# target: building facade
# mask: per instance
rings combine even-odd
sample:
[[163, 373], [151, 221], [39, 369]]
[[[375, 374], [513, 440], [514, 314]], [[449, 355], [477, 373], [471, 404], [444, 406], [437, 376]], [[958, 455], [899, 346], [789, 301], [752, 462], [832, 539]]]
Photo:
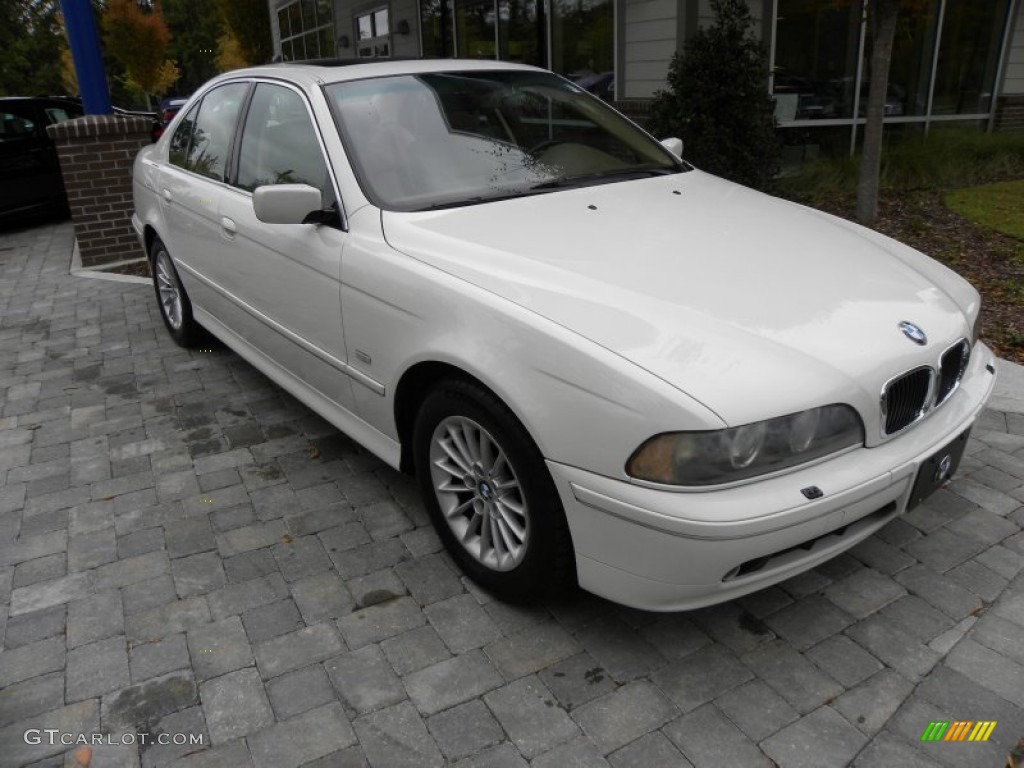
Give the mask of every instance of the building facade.
[[[636, 114], [664, 85], [669, 62], [691, 33], [714, 20], [709, 0], [268, 0], [276, 53], [285, 60], [321, 58], [453, 57], [509, 60], [540, 66], [593, 86], [592, 90]], [[954, 124], [1024, 130], [1024, 0], [927, 0], [923, 9], [900, 15], [885, 106], [890, 133], [926, 132], [936, 126]], [[776, 99], [776, 114], [790, 157], [795, 160], [818, 152], [843, 153], [856, 148], [870, 81], [871, 32], [860, 0], [748, 0], [768, 61], [766, 86]]]

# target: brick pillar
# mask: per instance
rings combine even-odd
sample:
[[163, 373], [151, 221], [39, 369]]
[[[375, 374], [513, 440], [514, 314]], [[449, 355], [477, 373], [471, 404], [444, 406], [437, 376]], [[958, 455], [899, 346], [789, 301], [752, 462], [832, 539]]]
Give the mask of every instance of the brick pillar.
[[137, 152], [150, 142], [151, 120], [143, 117], [121, 117], [113, 115], [90, 115], [47, 126], [47, 132], [56, 144], [73, 224], [83, 267], [107, 264], [141, 255], [137, 239], [131, 225], [132, 203], [132, 165]]

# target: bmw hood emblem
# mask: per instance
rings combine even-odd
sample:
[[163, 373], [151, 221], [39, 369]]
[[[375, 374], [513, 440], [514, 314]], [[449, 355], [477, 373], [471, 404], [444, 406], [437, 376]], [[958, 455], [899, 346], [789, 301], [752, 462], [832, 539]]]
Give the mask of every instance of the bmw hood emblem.
[[903, 321], [899, 323], [899, 328], [906, 337], [915, 343], [924, 346], [927, 342], [927, 337], [924, 331], [912, 323], [907, 321]]

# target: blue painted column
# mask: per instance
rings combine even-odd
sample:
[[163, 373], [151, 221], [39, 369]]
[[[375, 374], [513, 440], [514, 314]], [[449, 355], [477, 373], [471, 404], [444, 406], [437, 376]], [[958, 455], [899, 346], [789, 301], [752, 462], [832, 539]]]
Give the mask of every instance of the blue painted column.
[[60, 3], [79, 85], [85, 113], [95, 115], [113, 114], [102, 57], [99, 38], [93, 8], [90, 0], [61, 0]]

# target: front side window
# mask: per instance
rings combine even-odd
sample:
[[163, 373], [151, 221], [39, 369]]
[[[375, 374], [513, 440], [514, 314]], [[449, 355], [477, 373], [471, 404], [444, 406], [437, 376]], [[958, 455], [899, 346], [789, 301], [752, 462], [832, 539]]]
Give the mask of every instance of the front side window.
[[258, 83], [246, 117], [241, 140], [237, 181], [238, 186], [249, 191], [264, 185], [304, 183], [321, 190], [323, 208], [329, 208], [336, 200], [325, 161], [311, 120], [301, 96], [290, 88], [266, 83]]
[[492, 201], [497, 199], [683, 171], [689, 168], [634, 125], [577, 86], [549, 73], [526, 71], [485, 71], [436, 73], [375, 78], [334, 84], [326, 89], [365, 193], [379, 206], [394, 210], [419, 210]]
[[183, 167], [196, 173], [223, 182], [232, 137], [237, 123], [240, 108], [248, 87], [248, 83], [233, 83], [212, 89], [203, 97], [184, 159]]

